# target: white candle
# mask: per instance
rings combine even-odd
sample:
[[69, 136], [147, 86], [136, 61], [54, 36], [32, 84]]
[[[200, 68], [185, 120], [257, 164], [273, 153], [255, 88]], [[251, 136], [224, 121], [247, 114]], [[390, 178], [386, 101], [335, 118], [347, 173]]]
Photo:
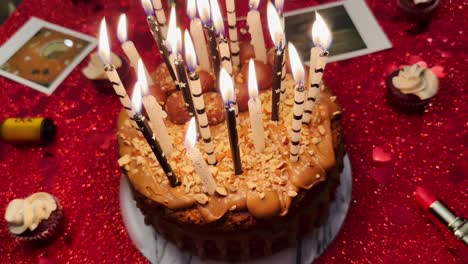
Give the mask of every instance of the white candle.
[[[138, 62], [141, 58], [141, 57], [134, 44], [132, 41], [128, 40], [127, 27], [127, 19], [125, 14], [121, 14], [121, 15], [118, 22], [117, 34], [118, 38], [121, 43], [121, 46], [123, 50], [130, 62], [130, 65], [136, 70], [138, 66]], [[146, 68], [144, 69], [148, 82], [149, 85], [153, 85], [153, 81], [148, 72]]]
[[214, 150], [215, 150], [212, 140], [211, 133], [206, 112], [205, 105], [202, 92], [200, 78], [198, 72], [196, 71], [197, 65], [197, 58], [190, 34], [186, 30], [184, 34], [185, 44], [185, 53], [186, 61], [187, 65], [189, 86], [194, 106], [199, 127], [200, 134], [203, 140], [205, 152], [208, 157], [208, 164], [213, 165], [217, 163], [215, 154]]
[[221, 63], [222, 67], [232, 76], [232, 68], [231, 55], [227, 38], [225, 36], [224, 24], [223, 20], [217, 0], [213, 0], [215, 1], [211, 1], [211, 10], [212, 18], [216, 34], [218, 38], [217, 40]]
[[307, 101], [306, 102], [303, 120], [303, 123], [309, 124], [312, 116], [314, 106], [320, 92], [320, 86], [327, 61], [328, 57], [328, 49], [331, 43], [332, 39], [331, 33], [322, 17], [316, 12], [316, 20], [312, 27], [312, 35], [313, 41], [316, 46], [311, 49], [310, 62], [309, 79], [310, 83], [308, 89]]
[[200, 179], [202, 186], [203, 191], [204, 191], [211, 195], [214, 195], [216, 187], [216, 183], [213, 177], [209, 168], [200, 152], [196, 146], [195, 147], [197, 137], [196, 132], [196, 123], [194, 117], [190, 121], [185, 140], [185, 145], [187, 152], [187, 156], [190, 160], [196, 172]]
[[166, 24], [166, 18], [164, 10], [162, 5], [161, 0], [152, 0], [153, 6], [160, 29], [162, 32], [164, 38], [167, 38], [168, 28]]
[[249, 62], [249, 66], [248, 89], [250, 98], [248, 102], [249, 114], [250, 121], [252, 132], [252, 139], [257, 153], [260, 153], [264, 151], [265, 147], [264, 130], [262, 116], [262, 109], [261, 102], [258, 96], [258, 92], [257, 81], [254, 63], [251, 58]]
[[247, 23], [249, 28], [249, 32], [251, 37], [251, 43], [253, 46], [256, 59], [261, 61], [265, 63], [267, 62], [267, 55], [264, 38], [263, 33], [262, 25], [260, 17], [260, 14], [257, 9], [259, 4], [259, 0], [250, 0], [249, 3], [250, 10], [247, 16]]
[[129, 117], [133, 117], [132, 107], [130, 99], [114, 66], [111, 64], [110, 49], [106, 24], [105, 18], [103, 18], [100, 25], [99, 40], [99, 55], [104, 65], [105, 72], [115, 91], [120, 101], [124, 108], [127, 112]]
[[235, 66], [239, 66], [240, 62], [239, 53], [240, 55], [240, 50], [238, 37], [237, 26], [237, 20], [236, 16], [235, 1], [233, 0], [226, 0], [226, 4], [227, 16], [229, 31], [229, 39], [231, 54], [232, 61]]
[[289, 56], [291, 65], [291, 69], [295, 83], [295, 91], [294, 98], [293, 115], [291, 136], [290, 145], [290, 160], [293, 162], [297, 162], [299, 158], [299, 154], [301, 133], [303, 112], [303, 108], [305, 99], [305, 90], [304, 83], [305, 75], [301, 60], [294, 45], [290, 43], [288, 45]]
[[144, 74], [144, 65], [141, 58], [138, 63], [138, 72], [137, 70], [138, 80], [143, 96], [143, 104], [147, 114], [157, 140], [160, 144], [163, 151], [168, 156], [173, 150], [172, 139], [169, 135], [167, 128], [163, 120], [167, 117], [167, 115], [157, 101], [155, 97], [150, 94], [148, 87], [147, 81]]
[[187, 5], [187, 14], [191, 20], [190, 27], [190, 32], [193, 38], [194, 45], [196, 49], [199, 58], [201, 70], [202, 69], [206, 71], [210, 71], [210, 60], [208, 52], [208, 48], [207, 46], [202, 23], [200, 19], [196, 17], [197, 12], [196, 5], [196, 0], [188, 0]]
[[278, 13], [280, 17], [280, 20], [284, 31], [285, 26], [285, 22], [283, 10], [284, 8], [284, 4], [285, 0], [274, 0], [274, 3]]

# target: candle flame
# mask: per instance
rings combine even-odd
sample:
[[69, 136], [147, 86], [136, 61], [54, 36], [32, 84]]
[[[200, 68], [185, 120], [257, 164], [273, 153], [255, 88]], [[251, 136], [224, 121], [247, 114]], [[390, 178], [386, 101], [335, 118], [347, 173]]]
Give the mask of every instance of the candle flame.
[[147, 16], [153, 16], [154, 14], [154, 9], [152, 4], [150, 0], [142, 0], [142, 5]]
[[285, 37], [283, 28], [278, 14], [277, 11], [271, 2], [268, 2], [267, 7], [267, 20], [270, 34], [273, 42], [276, 47], [280, 49], [284, 49], [285, 43]]
[[167, 47], [172, 53], [176, 52], [177, 54], [177, 35], [176, 37], [177, 32], [177, 28], [176, 13], [175, 6], [172, 6], [170, 12], [168, 27], [167, 37], [166, 42]]
[[140, 85], [141, 91], [143, 95], [145, 95], [149, 94], [149, 91], [147, 78], [146, 74], [145, 67], [141, 58], [138, 60], [137, 67], [137, 79]]
[[282, 13], [284, 8], [284, 2], [286, 1], [282, 0], [276, 0], [274, 1], [275, 5], [275, 6], [278, 11], [278, 13]]
[[210, 24], [210, 16], [211, 18], [210, 9], [210, 5], [208, 0], [197, 0], [197, 7], [200, 18], [205, 26], [211, 25]]
[[188, 0], [187, 3], [187, 14], [191, 20], [195, 18], [196, 16], [197, 11], [196, 8], [196, 0]]
[[106, 22], [105, 18], [103, 18], [100, 24], [99, 38], [99, 42], [98, 53], [100, 57], [100, 58], [104, 64], [110, 64], [111, 62], [110, 53], [110, 49], [108, 37]]
[[219, 85], [221, 93], [221, 94], [226, 105], [230, 103], [235, 101], [233, 82], [233, 81], [231, 77], [227, 71], [222, 67], [220, 72]]
[[252, 98], [257, 98], [258, 96], [258, 86], [257, 81], [255, 68], [255, 64], [253, 60], [251, 59], [249, 60], [248, 77], [248, 88], [249, 96]]
[[217, 0], [211, 0], [211, 10], [212, 18], [215, 30], [217, 34], [217, 35], [221, 35], [224, 36], [224, 24], [220, 9], [218, 4]]
[[330, 31], [327, 25], [321, 16], [316, 11], [316, 19], [312, 27], [312, 37], [313, 41], [316, 46], [320, 46], [323, 49], [327, 51], [330, 46], [332, 41], [332, 36]]
[[142, 106], [141, 104], [142, 98], [140, 82], [139, 84], [138, 80], [135, 84], [131, 100], [133, 111], [136, 113], [140, 113], [141, 111]]
[[125, 14], [121, 14], [118, 21], [117, 34], [118, 38], [121, 43], [123, 43], [126, 41], [127, 41], [128, 36], [127, 35], [127, 18]]
[[260, 0], [249, 0], [249, 4], [250, 10], [256, 9], [254, 10], [258, 9], [259, 4]]
[[197, 132], [195, 119], [196, 118], [192, 117], [189, 123], [185, 138], [185, 145], [188, 150], [193, 149], [195, 146], [197, 139]]
[[184, 34], [184, 38], [185, 42], [184, 41], [185, 47], [185, 57], [187, 65], [188, 68], [190, 72], [194, 72], [196, 70], [197, 66], [197, 56], [195, 52], [195, 49], [193, 44], [192, 39], [188, 30], [185, 30]]
[[304, 83], [304, 78], [305, 78], [304, 74], [304, 70], [301, 59], [296, 49], [292, 43], [289, 43], [288, 46], [289, 55], [291, 67], [291, 69], [295, 83]]

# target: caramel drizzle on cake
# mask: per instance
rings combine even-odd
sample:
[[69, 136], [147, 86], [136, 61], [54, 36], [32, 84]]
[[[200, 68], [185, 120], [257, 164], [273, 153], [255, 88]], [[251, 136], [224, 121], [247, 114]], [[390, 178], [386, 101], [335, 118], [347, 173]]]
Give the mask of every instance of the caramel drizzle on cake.
[[217, 184], [215, 195], [209, 196], [205, 194], [198, 177], [186, 155], [183, 142], [188, 124], [178, 125], [166, 121], [170, 135], [174, 138], [175, 151], [167, 158], [180, 179], [182, 186], [171, 188], [163, 171], [143, 138], [132, 127], [124, 111], [119, 117], [120, 165], [124, 168], [129, 179], [135, 189], [148, 198], [173, 210], [191, 208], [198, 210], [206, 223], [214, 222], [230, 211], [247, 210], [256, 218], [267, 218], [278, 215], [286, 215], [292, 202], [303, 191], [309, 189], [316, 184], [326, 180], [326, 172], [336, 165], [331, 128], [331, 120], [340, 113], [334, 97], [322, 86], [321, 93], [315, 107], [310, 124], [302, 128], [300, 153], [299, 161], [294, 163], [289, 160], [289, 145], [294, 91], [292, 77], [287, 73], [285, 82], [286, 90], [286, 98], [280, 110], [280, 121], [276, 124], [270, 120], [271, 91], [259, 91], [263, 109], [263, 119], [265, 126], [265, 152], [261, 154], [256, 153], [251, 137], [248, 112], [239, 113], [238, 129], [244, 174], [234, 175], [226, 127], [223, 123], [211, 127], [218, 163], [216, 167], [209, 167]]

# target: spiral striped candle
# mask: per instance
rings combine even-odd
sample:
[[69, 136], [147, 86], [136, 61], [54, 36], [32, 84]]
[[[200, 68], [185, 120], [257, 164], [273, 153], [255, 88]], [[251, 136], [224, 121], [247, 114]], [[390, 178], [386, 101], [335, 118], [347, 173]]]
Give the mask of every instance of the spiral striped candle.
[[203, 98], [200, 79], [198, 72], [196, 72], [197, 64], [197, 59], [195, 51], [191, 37], [187, 30], [186, 30], [184, 34], [185, 44], [185, 53], [187, 64], [187, 72], [189, 79], [189, 87], [191, 94], [193, 103], [195, 110], [197, 121], [198, 121], [199, 131], [204, 143], [204, 150], [208, 157], [208, 164], [213, 165], [217, 163], [212, 140], [211, 133], [206, 112], [205, 104]]
[[303, 66], [300, 58], [295, 47], [289, 42], [288, 48], [291, 67], [292, 72], [295, 83], [295, 92], [294, 97], [293, 116], [291, 133], [290, 148], [290, 160], [293, 162], [297, 162], [299, 158], [300, 143], [302, 123], [303, 111], [305, 99], [305, 94], [304, 79], [305, 79]]
[[233, 0], [226, 0], [227, 19], [228, 23], [229, 33], [229, 39], [231, 54], [232, 61], [235, 66], [239, 66], [240, 62], [240, 56], [239, 58], [240, 50], [237, 28], [237, 22], [235, 5], [235, 1]]

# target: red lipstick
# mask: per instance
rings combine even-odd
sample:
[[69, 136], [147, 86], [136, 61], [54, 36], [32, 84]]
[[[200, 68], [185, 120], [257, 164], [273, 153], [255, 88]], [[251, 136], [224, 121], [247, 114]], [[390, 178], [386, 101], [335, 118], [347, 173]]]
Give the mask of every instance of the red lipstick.
[[425, 189], [421, 187], [416, 187], [416, 200], [422, 207], [430, 212], [434, 216], [455, 235], [458, 239], [463, 241], [468, 246], [468, 221], [458, 216], [447, 206], [443, 202], [438, 199], [431, 193]]

